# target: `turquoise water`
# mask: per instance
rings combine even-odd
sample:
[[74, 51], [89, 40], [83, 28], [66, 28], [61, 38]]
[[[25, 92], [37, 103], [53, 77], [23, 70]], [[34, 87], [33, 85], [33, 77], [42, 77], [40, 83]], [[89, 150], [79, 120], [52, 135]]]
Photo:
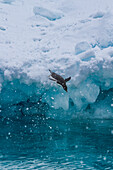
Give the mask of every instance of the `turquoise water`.
[[1, 118], [0, 121], [0, 169], [78, 169], [89, 169], [93, 170], [100, 169], [98, 170], [109, 169], [113, 169], [113, 120], [108, 120], [86, 119], [81, 119], [77, 118], [73, 120], [69, 121], [62, 121], [64, 120], [59, 121], [50, 119], [46, 119], [45, 117], [40, 117], [36, 116], [24, 116], [9, 118]]

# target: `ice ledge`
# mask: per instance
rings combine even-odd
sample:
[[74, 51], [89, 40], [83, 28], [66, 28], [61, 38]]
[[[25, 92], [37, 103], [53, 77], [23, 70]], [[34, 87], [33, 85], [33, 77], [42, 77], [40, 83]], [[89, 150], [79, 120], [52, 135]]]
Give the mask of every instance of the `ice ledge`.
[[52, 11], [48, 9], [41, 7], [34, 7], [33, 10], [34, 14], [37, 15], [41, 16], [48, 19], [48, 20], [53, 21], [54, 21], [63, 17], [63, 14], [60, 12], [55, 11], [55, 12]]

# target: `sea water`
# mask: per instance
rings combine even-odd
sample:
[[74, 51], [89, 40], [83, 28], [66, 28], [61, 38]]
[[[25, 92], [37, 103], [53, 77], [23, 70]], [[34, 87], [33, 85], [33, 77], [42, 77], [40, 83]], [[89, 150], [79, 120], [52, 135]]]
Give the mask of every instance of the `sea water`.
[[43, 117], [33, 116], [21, 116], [16, 118], [8, 118], [0, 120], [0, 169], [78, 169], [89, 169], [93, 170], [100, 169], [98, 170], [107, 169], [113, 169], [113, 129], [112, 120], [84, 119], [75, 119], [71, 121], [58, 121], [50, 119], [47, 119]]

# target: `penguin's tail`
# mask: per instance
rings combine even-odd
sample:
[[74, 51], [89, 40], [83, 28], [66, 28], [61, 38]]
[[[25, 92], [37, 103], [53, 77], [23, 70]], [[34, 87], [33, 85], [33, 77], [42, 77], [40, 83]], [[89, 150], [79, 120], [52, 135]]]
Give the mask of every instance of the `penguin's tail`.
[[68, 78], [67, 79], [66, 77], [65, 82], [67, 82], [72, 78], [70, 77]]

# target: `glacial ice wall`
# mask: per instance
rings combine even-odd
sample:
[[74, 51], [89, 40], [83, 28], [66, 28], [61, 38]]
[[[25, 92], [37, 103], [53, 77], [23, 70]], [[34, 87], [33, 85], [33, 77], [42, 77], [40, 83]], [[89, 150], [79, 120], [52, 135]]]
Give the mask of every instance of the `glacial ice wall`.
[[[108, 118], [113, 117], [113, 57], [113, 29], [112, 25], [113, 15], [112, 11], [113, 3], [111, 0], [101, 3], [101, 10], [99, 7], [99, 2], [86, 0], [84, 3], [83, 0], [75, 2], [74, 0], [68, 1], [51, 1], [45, 0], [45, 5], [41, 1], [35, 2], [34, 0], [31, 2], [25, 1], [11, 1], [11, 3], [5, 3], [5, 1], [0, 1], [1, 8], [0, 9], [0, 52], [0, 111], [2, 116], [6, 115], [23, 114], [43, 114], [48, 117], [57, 118], [61, 118], [68, 117], [69, 119], [79, 115], [85, 115], [94, 116], [98, 118]], [[71, 80], [67, 83], [68, 89], [68, 94], [58, 85], [48, 79], [49, 73], [49, 69], [61, 75], [65, 78], [71, 76]]]

